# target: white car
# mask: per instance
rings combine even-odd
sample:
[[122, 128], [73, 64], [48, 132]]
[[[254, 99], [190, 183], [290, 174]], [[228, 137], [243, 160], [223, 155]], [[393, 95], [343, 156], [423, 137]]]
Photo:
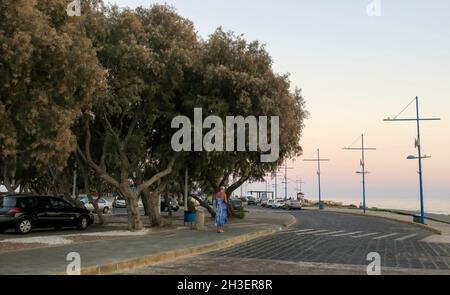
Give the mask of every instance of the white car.
[[[94, 202], [96, 202], [100, 210], [105, 214], [109, 213], [112, 207], [112, 203], [107, 200], [103, 198], [98, 198], [100, 199], [94, 199]], [[83, 203], [86, 209], [92, 212], [95, 212], [95, 209], [92, 203], [88, 201], [90, 200], [89, 199], [87, 195], [80, 195], [78, 198], [79, 201]]]
[[126, 200], [122, 197], [116, 197], [113, 203], [113, 207], [116, 208], [127, 208]]
[[267, 203], [266, 207], [269, 208], [273, 208], [274, 203], [275, 205], [275, 200], [269, 200]]
[[285, 209], [290, 210], [302, 210], [302, 205], [303, 205], [301, 201], [299, 200], [290, 200], [286, 203], [285, 208]]
[[278, 199], [280, 200], [276, 200], [272, 206], [273, 209], [280, 209], [284, 207], [286, 203], [285, 202], [284, 200]]

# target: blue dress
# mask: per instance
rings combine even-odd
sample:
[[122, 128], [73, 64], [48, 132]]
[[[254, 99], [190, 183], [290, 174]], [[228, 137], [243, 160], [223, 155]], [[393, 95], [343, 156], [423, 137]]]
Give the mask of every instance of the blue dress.
[[224, 199], [222, 198], [217, 198], [216, 201], [216, 214], [215, 223], [217, 227], [222, 227], [227, 223], [228, 215], [227, 204], [226, 204]]

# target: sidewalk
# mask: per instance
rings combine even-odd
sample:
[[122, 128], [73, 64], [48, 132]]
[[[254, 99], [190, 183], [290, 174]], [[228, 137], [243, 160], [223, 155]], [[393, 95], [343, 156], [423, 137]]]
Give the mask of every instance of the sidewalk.
[[[159, 232], [145, 231], [141, 233], [136, 233], [132, 236], [115, 236], [115, 239], [107, 240], [98, 240], [78, 243], [62, 244], [55, 246], [4, 252], [0, 254], [0, 275], [15, 274], [30, 274], [34, 275], [59, 274], [65, 274], [68, 263], [66, 259], [68, 253], [75, 252], [80, 253], [82, 274], [108, 274], [125, 271], [159, 262], [202, 253], [227, 247], [274, 233], [293, 224], [296, 219], [290, 214], [281, 214], [263, 213], [252, 210], [244, 220], [233, 219], [226, 228], [226, 233], [218, 234], [214, 231], [213, 220], [208, 217], [205, 221], [207, 226], [204, 231], [191, 230], [185, 227]], [[65, 238], [56, 236], [52, 235], [52, 239]], [[44, 240], [49, 237], [32, 237]], [[114, 236], [118, 234], [117, 231], [110, 234]]]
[[[388, 219], [405, 223], [428, 229], [435, 234], [426, 239], [427, 242], [444, 243], [450, 243], [450, 224], [444, 222], [440, 222], [436, 220], [427, 220], [425, 225], [413, 222], [413, 216], [400, 213], [391, 212], [387, 211], [377, 211], [367, 210], [365, 215], [361, 209], [348, 209], [340, 208], [326, 207], [323, 211], [328, 212], [334, 212], [346, 214], [363, 215], [376, 217]], [[316, 208], [310, 207], [306, 207], [305, 210], [319, 210]]]

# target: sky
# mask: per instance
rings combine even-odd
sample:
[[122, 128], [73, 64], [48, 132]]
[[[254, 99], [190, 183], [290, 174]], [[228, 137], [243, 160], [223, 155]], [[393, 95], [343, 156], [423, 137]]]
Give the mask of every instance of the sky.
[[[279, 73], [290, 73], [292, 85], [302, 89], [309, 115], [301, 142], [305, 156], [289, 162], [288, 178], [293, 180], [288, 183], [288, 197], [296, 193], [296, 179], [302, 178], [302, 188], [308, 199], [317, 199], [317, 185], [316, 164], [302, 161], [315, 156], [316, 150], [320, 148], [321, 156], [331, 159], [322, 166], [323, 199], [357, 204], [361, 203], [361, 176], [354, 173], [359, 169], [360, 154], [355, 151], [344, 151], [343, 147], [352, 144], [361, 133], [365, 134], [366, 145], [376, 147], [377, 151], [367, 152], [366, 167], [370, 173], [367, 177], [367, 205], [386, 208], [419, 209], [418, 161], [405, 160], [407, 156], [415, 153], [416, 128], [414, 122], [402, 123], [383, 122], [384, 118], [396, 116], [416, 95], [420, 97], [421, 116], [443, 118], [438, 122], [422, 122], [422, 135], [423, 152], [433, 157], [424, 161], [425, 207], [427, 211], [450, 213], [450, 1], [446, 0], [381, 0], [381, 16], [368, 16], [367, 9], [372, 0], [282, 0], [278, 1], [260, 0], [171, 0], [161, 1], [139, 0], [107, 0], [121, 7], [149, 6], [154, 3], [166, 3], [175, 7], [181, 15], [193, 21], [200, 36], [206, 38], [219, 26], [245, 36], [248, 40], [259, 40], [265, 44], [274, 61], [274, 70]], [[265, 190], [265, 184], [247, 184], [243, 190]], [[401, 114], [403, 118], [416, 116], [414, 105]], [[284, 188], [279, 187], [279, 196], [284, 198]], [[274, 181], [268, 178], [269, 187]]]

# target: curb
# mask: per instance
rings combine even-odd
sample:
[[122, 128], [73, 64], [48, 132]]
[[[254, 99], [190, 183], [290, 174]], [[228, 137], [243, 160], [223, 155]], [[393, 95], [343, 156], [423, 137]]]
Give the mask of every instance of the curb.
[[[124, 272], [158, 263], [177, 259], [190, 256], [197, 255], [215, 250], [218, 250], [226, 248], [239, 244], [270, 235], [278, 231], [274, 229], [272, 230], [263, 230], [248, 234], [242, 235], [224, 240], [218, 241], [213, 243], [196, 246], [184, 249], [168, 251], [121, 261], [86, 267], [81, 269], [81, 275], [108, 275], [120, 272]], [[65, 273], [57, 273], [57, 275], [65, 275]]]
[[418, 224], [420, 223], [415, 223], [411, 221], [402, 220], [396, 219], [392, 217], [382, 216], [377, 215], [365, 214], [354, 212], [342, 212], [331, 210], [326, 210], [323, 212], [330, 212], [342, 214], [354, 215], [358, 216], [371, 217], [383, 219], [397, 222], [401, 223], [415, 226], [424, 229], [428, 230], [437, 235], [442, 235], [441, 231], [435, 228], [428, 225]]

